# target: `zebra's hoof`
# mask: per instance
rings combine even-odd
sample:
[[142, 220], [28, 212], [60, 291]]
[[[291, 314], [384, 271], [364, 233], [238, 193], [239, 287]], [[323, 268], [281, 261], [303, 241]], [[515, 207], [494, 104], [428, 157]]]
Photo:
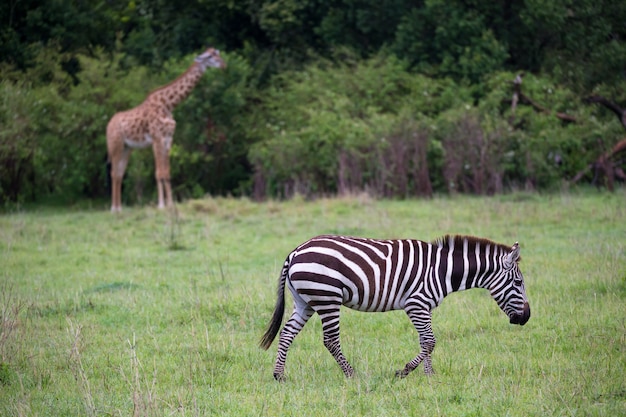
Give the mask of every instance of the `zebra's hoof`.
[[274, 373], [273, 375], [275, 380], [279, 382], [284, 382], [285, 380], [284, 374], [280, 373]]
[[395, 376], [398, 378], [402, 379], [406, 377], [409, 373], [410, 372], [405, 369], [400, 370], [396, 371]]

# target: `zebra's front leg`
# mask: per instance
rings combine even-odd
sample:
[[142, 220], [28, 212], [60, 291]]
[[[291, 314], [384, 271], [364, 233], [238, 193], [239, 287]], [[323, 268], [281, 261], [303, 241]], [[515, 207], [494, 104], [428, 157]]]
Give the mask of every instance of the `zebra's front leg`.
[[430, 310], [421, 309], [413, 307], [407, 307], [405, 310], [419, 334], [421, 351], [414, 359], [407, 363], [403, 369], [396, 372], [396, 376], [403, 378], [419, 366], [423, 361], [425, 374], [431, 376], [434, 372], [432, 365], [431, 355], [434, 349], [436, 341], [431, 324], [431, 315]]
[[308, 307], [302, 311], [299, 311], [295, 308], [290, 318], [286, 323], [280, 333], [279, 338], [277, 354], [273, 375], [276, 380], [280, 382], [284, 381], [284, 369], [288, 350], [294, 339], [302, 329], [314, 312], [313, 310]]
[[321, 318], [323, 331], [323, 339], [324, 345], [334, 358], [342, 370], [345, 376], [349, 378], [354, 375], [354, 370], [345, 357], [342, 352], [340, 342], [339, 310], [340, 309], [328, 310], [322, 313], [318, 312]]

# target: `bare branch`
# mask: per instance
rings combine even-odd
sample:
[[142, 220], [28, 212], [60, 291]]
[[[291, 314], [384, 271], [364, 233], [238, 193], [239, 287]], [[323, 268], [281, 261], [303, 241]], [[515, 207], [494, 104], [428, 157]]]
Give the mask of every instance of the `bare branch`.
[[[593, 162], [580, 171], [572, 178], [571, 183], [573, 184], [580, 180], [588, 171], [593, 170], [594, 174], [594, 178], [592, 182], [598, 184], [598, 181], [601, 176], [606, 176], [607, 180], [607, 188], [611, 191], [613, 191], [613, 182], [616, 177], [622, 181], [626, 180], [626, 176], [621, 168], [615, 165], [612, 159], [623, 152], [626, 153], [626, 138], [625, 138], [615, 144], [611, 150], [602, 154]], [[603, 145], [601, 139], [598, 140], [599, 145], [602, 149]]]
[[609, 100], [604, 97], [597, 95], [588, 96], [584, 101], [588, 103], [594, 103], [601, 104], [609, 109], [615, 113], [623, 127], [626, 128], [626, 110], [615, 103]]
[[538, 112], [546, 114], [553, 114], [561, 120], [568, 122], [576, 123], [577, 119], [574, 117], [565, 113], [558, 112], [554, 112], [549, 109], [542, 106], [521, 91], [522, 79], [525, 73], [521, 73], [516, 76], [513, 82], [514, 86], [514, 93], [512, 103], [512, 111], [514, 112], [518, 102], [519, 101], [530, 105]]

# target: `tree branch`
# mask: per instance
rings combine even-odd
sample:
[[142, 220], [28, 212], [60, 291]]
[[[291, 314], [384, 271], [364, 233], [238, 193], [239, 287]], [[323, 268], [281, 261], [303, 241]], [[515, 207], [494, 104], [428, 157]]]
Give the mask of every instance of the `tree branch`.
[[546, 114], [554, 114], [558, 118], [564, 121], [569, 122], [576, 123], [577, 119], [574, 117], [565, 113], [558, 112], [554, 113], [551, 110], [544, 107], [539, 104], [523, 93], [522, 93], [521, 89], [522, 79], [525, 73], [521, 73], [516, 76], [513, 82], [514, 86], [514, 93], [512, 103], [512, 111], [514, 112], [517, 105], [518, 101], [524, 102], [530, 105], [538, 112]]
[[[589, 170], [594, 170], [594, 178], [593, 182], [595, 183], [600, 175], [607, 175], [607, 186], [611, 192], [613, 189], [613, 181], [615, 177], [621, 180], [626, 180], [626, 177], [621, 169], [615, 169], [618, 168], [611, 160], [617, 155], [623, 152], [626, 152], [626, 138], [615, 144], [611, 150], [600, 155], [594, 162], [587, 165], [584, 169], [580, 171], [572, 178], [571, 183], [573, 184], [580, 180]], [[599, 145], [602, 147], [602, 141], [598, 138]]]
[[601, 104], [609, 109], [615, 113], [623, 127], [626, 128], [626, 109], [622, 108], [615, 103], [601, 96], [597, 95], [592, 95], [583, 100], [587, 103], [594, 103]]

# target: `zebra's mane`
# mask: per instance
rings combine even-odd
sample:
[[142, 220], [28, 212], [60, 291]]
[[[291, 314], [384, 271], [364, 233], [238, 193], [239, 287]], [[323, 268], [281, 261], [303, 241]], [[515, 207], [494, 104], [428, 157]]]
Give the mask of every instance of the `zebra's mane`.
[[456, 247], [462, 246], [465, 241], [467, 241], [469, 247], [474, 247], [478, 244], [482, 246], [483, 245], [490, 245], [498, 248], [503, 251], [507, 253], [511, 251], [511, 247], [507, 245], [498, 243], [485, 238], [481, 238], [473, 236], [455, 235], [445, 235], [433, 241], [432, 243], [440, 247], [445, 248], [449, 248], [451, 239]]

